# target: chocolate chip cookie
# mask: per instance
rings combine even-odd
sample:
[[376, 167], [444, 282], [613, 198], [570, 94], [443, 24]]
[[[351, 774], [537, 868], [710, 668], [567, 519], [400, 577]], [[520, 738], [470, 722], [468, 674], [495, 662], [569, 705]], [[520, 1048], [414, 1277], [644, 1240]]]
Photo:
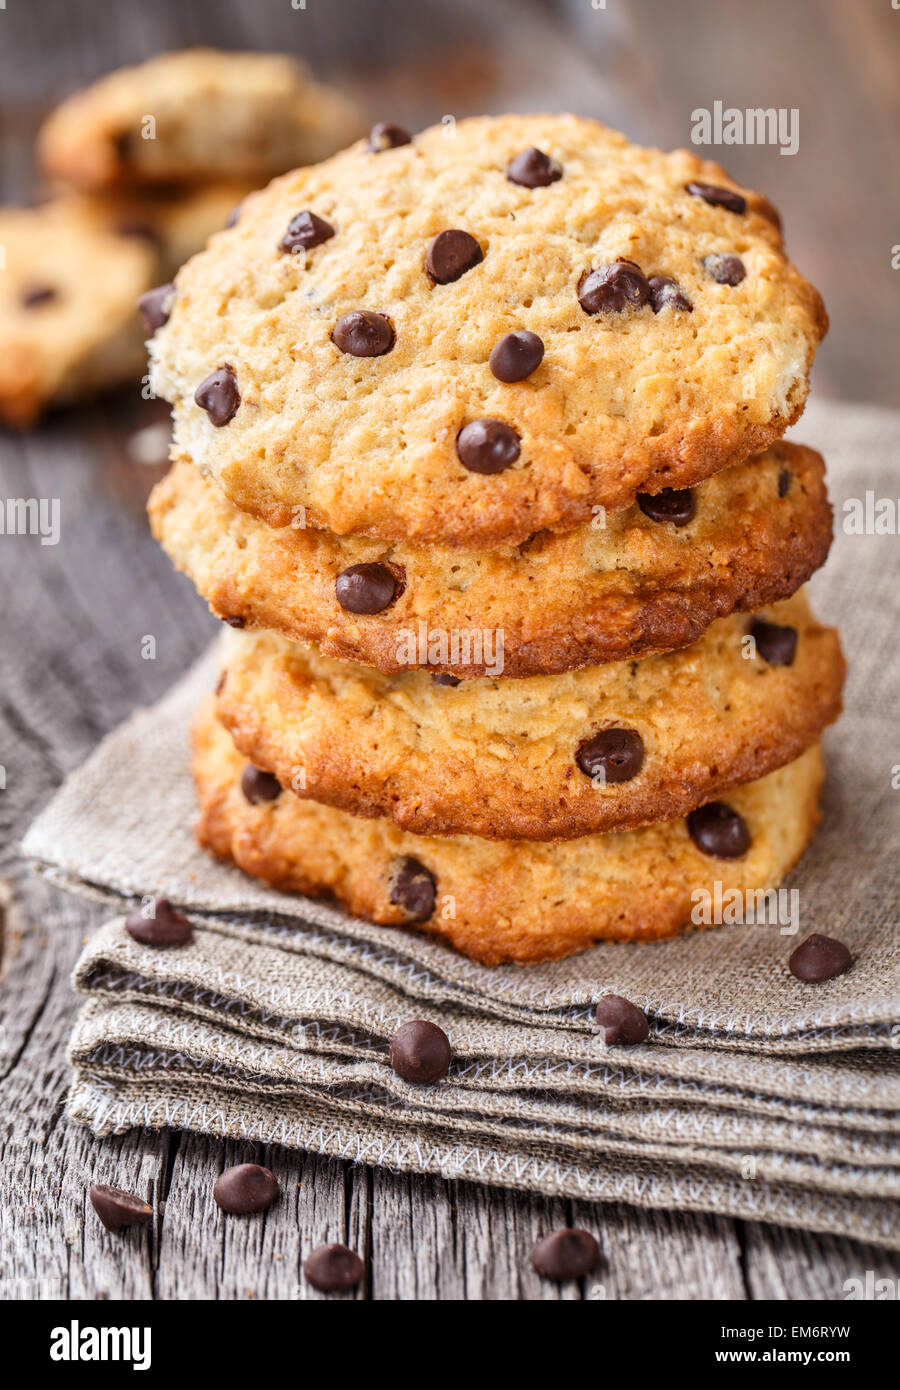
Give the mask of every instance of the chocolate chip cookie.
[[137, 66], [118, 70], [65, 100], [46, 121], [39, 137], [39, 156], [46, 175], [92, 192], [131, 185], [246, 179], [256, 186], [292, 167], [321, 160], [353, 139], [360, 131], [360, 118], [350, 102], [331, 88], [315, 82], [304, 62], [285, 55], [230, 52], [200, 48], [163, 54]]
[[[0, 279], [0, 421], [19, 427], [30, 425], [46, 407], [71, 401], [130, 380], [138, 381], [146, 370], [147, 323], [142, 327], [137, 310], [139, 298], [171, 281], [182, 262], [204, 246], [209, 236], [223, 226], [235, 204], [247, 194], [249, 185], [230, 182], [179, 192], [101, 196], [62, 195], [34, 208], [0, 209], [0, 240], [7, 261]], [[160, 302], [168, 302], [168, 287]]]
[[422, 665], [435, 674], [472, 677], [485, 674], [484, 645], [441, 649], [442, 634], [503, 634], [504, 677], [523, 677], [670, 650], [696, 640], [712, 620], [735, 610], [752, 610], [791, 595], [826, 558], [831, 536], [831, 518], [820, 455], [783, 441], [757, 457], [728, 468], [690, 490], [644, 496], [630, 508], [564, 533], [539, 532], [518, 546], [483, 552], [337, 536], [306, 526], [271, 527], [231, 504], [215, 483], [186, 461], [179, 461], [152, 494], [149, 508], [153, 533], [222, 619], [247, 627], [271, 629], [292, 640], [317, 643], [324, 654], [371, 665], [388, 674]]
[[309, 524], [347, 535], [484, 550], [589, 522], [597, 505], [613, 512], [631, 505], [637, 493], [682, 490], [777, 439], [803, 408], [812, 356], [828, 324], [819, 295], [786, 259], [777, 219], [766, 199], [737, 187], [720, 168], [689, 153], [641, 149], [596, 123], [571, 116], [509, 116], [466, 120], [400, 141], [378, 135], [311, 169], [296, 170], [246, 200], [239, 222], [181, 271], [170, 319], [152, 341], [154, 388], [174, 405], [177, 451], [214, 477], [236, 505], [276, 526], [290, 525], [302, 507]]
[[318, 896], [332, 896], [351, 913], [383, 924], [415, 927], [441, 936], [465, 954], [486, 964], [548, 960], [568, 955], [602, 939], [646, 941], [675, 934], [690, 925], [695, 892], [773, 889], [803, 852], [818, 822], [823, 763], [818, 745], [764, 779], [729, 791], [706, 818], [720, 828], [676, 820], [618, 834], [593, 835], [563, 842], [497, 842], [466, 836], [438, 838], [413, 835], [384, 820], [361, 818], [284, 793], [272, 800], [254, 803], [246, 799], [240, 784], [246, 763], [215, 718], [211, 700], [202, 707], [195, 724], [194, 773], [200, 805], [197, 839], [210, 851], [280, 888]]
[[154, 283], [158, 265], [157, 247], [147, 238], [123, 234], [78, 201], [64, 199], [34, 208], [0, 208], [0, 242], [5, 252], [5, 268], [0, 275], [0, 421], [19, 428], [29, 426], [46, 406], [73, 400], [96, 390], [139, 377], [144, 367], [143, 334], [135, 310], [137, 297]]
[[735, 615], [715, 622], [693, 646], [665, 655], [513, 681], [496, 676], [446, 686], [424, 670], [387, 677], [365, 666], [334, 660], [269, 633], [227, 633], [216, 711], [241, 752], [296, 793], [357, 815], [384, 817], [417, 834], [465, 834], [497, 839], [543, 840], [623, 830], [685, 814], [733, 785], [757, 779], [800, 755], [840, 713], [844, 664], [836, 631], [816, 623], [803, 593], [754, 615]]

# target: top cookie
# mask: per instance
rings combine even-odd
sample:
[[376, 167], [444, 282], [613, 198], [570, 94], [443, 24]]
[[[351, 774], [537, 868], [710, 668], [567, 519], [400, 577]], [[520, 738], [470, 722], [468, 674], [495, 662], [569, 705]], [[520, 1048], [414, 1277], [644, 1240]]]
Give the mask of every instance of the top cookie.
[[624, 509], [638, 492], [688, 486], [779, 437], [803, 408], [814, 349], [828, 325], [820, 297], [785, 258], [776, 213], [760, 195], [740, 192], [720, 168], [689, 153], [640, 149], [596, 123], [571, 116], [506, 116], [432, 128], [403, 145], [380, 131], [324, 164], [289, 174], [247, 200], [238, 223], [182, 269], [171, 319], [151, 343], [154, 390], [174, 403], [177, 453], [191, 456], [239, 506], [281, 527], [305, 507], [308, 522], [334, 531], [482, 548], [520, 541], [539, 528], [566, 529], [591, 518], [593, 508]]
[[65, 100], [48, 118], [39, 136], [39, 155], [45, 174], [93, 191], [129, 184], [224, 179], [260, 183], [289, 168], [322, 159], [359, 133], [360, 121], [350, 102], [330, 88], [315, 82], [305, 64], [290, 56], [195, 49], [160, 55], [141, 65], [118, 70]]

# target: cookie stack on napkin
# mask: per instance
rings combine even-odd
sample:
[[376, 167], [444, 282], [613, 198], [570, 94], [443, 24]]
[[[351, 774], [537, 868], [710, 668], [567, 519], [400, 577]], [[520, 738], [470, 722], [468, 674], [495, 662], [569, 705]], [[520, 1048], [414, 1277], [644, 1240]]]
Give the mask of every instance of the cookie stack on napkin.
[[358, 132], [358, 116], [343, 96], [315, 82], [303, 62], [285, 56], [197, 49], [164, 54], [138, 66], [121, 69], [69, 97], [47, 117], [38, 139], [39, 163], [52, 191], [40, 206], [0, 210], [0, 241], [7, 255], [0, 283], [0, 421], [17, 426], [29, 426], [47, 406], [67, 402], [141, 375], [145, 358], [135, 299], [177, 270], [227, 220], [242, 197], [275, 174], [332, 153]]
[[245, 200], [239, 218], [184, 268], [160, 305], [151, 346], [153, 388], [175, 407], [174, 468], [150, 501], [155, 535], [230, 627], [217, 694], [197, 714], [194, 763], [202, 844], [272, 886], [333, 897], [358, 917], [434, 932], [483, 963], [555, 959], [602, 939], [649, 940], [717, 920], [693, 911], [703, 900], [757, 902], [799, 858], [815, 830], [823, 773], [818, 737], [839, 712], [844, 667], [836, 632], [817, 623], [799, 587], [826, 558], [832, 528], [820, 456], [779, 440], [804, 407], [812, 356], [827, 324], [819, 296], [786, 259], [775, 209], [696, 156], [639, 149], [595, 123], [567, 116], [472, 119], [414, 137], [390, 124], [326, 163], [287, 175]]

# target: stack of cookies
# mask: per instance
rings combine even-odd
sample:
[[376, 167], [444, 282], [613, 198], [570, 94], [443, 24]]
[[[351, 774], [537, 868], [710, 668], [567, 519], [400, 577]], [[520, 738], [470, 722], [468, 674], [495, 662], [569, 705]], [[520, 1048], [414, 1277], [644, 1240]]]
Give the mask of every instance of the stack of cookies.
[[780, 438], [803, 409], [812, 357], [828, 323], [819, 296], [785, 257], [776, 210], [694, 155], [639, 149], [606, 128], [571, 116], [467, 120], [413, 137], [389, 124], [330, 161], [289, 174], [245, 200], [238, 220], [180, 271], [151, 342], [152, 384], [175, 407], [174, 467], [150, 499], [153, 532], [226, 624], [221, 684], [196, 717], [194, 766], [203, 845], [274, 885], [312, 895], [331, 894], [351, 912], [381, 923], [427, 929], [483, 962], [550, 960], [602, 939], [652, 940], [697, 924], [698, 899], [758, 902], [799, 859], [817, 824], [823, 765], [818, 739], [839, 712], [844, 667], [836, 632], [817, 623], [800, 588], [827, 556], [832, 526], [820, 456]]
[[246, 193], [294, 165], [321, 159], [346, 143], [359, 131], [357, 114], [341, 95], [315, 82], [302, 62], [283, 56], [198, 49], [162, 55], [137, 67], [122, 69], [68, 98], [47, 118], [38, 138], [38, 157], [52, 193], [37, 207], [0, 209], [0, 239], [7, 271], [0, 279], [0, 421], [20, 427], [30, 425], [47, 406], [69, 402], [100, 389], [140, 377], [146, 358], [134, 300], [163, 279], [167, 279], [220, 228]]

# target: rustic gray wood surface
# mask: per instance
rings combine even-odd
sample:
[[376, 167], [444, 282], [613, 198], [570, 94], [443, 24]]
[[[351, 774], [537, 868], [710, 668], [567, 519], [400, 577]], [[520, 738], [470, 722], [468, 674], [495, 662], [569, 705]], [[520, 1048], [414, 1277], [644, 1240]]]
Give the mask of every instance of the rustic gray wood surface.
[[[839, 1299], [850, 1276], [897, 1276], [893, 1256], [849, 1242], [716, 1218], [553, 1201], [182, 1134], [150, 1131], [100, 1143], [65, 1119], [66, 1041], [77, 1005], [67, 981], [83, 939], [102, 920], [99, 910], [61, 895], [22, 870], [15, 845], [33, 813], [105, 733], [137, 705], [157, 698], [202, 648], [216, 624], [149, 537], [142, 505], [161, 469], [132, 463], [125, 449], [130, 432], [163, 413], [133, 392], [55, 416], [28, 436], [0, 435], [0, 495], [60, 499], [63, 537], [55, 548], [32, 537], [0, 537], [0, 868], [14, 889], [16, 905], [7, 922], [0, 1007], [0, 1298], [317, 1298], [300, 1277], [301, 1258], [313, 1242], [342, 1238], [369, 1256], [368, 1276], [357, 1297], [383, 1299], [763, 1299]], [[0, 150], [6, 196], [27, 196], [31, 181], [30, 136], [48, 100], [104, 70], [159, 49], [199, 42], [303, 51], [327, 75], [344, 74], [372, 112], [418, 125], [448, 112], [549, 105], [591, 112], [661, 145], [688, 141], [690, 109], [722, 96], [736, 104], [800, 106], [801, 155], [742, 149], [727, 156], [737, 176], [768, 191], [787, 214], [793, 252], [824, 290], [835, 325], [816, 376], [821, 390], [890, 402], [897, 377], [897, 289], [882, 275], [878, 296], [860, 292], [861, 279], [900, 236], [900, 190], [891, 176], [900, 130], [900, 101], [895, 81], [900, 15], [880, 0], [765, 0], [761, 3], [642, 0], [595, 9], [585, 0], [533, 5], [312, 0], [300, 11], [283, 0], [217, 0], [216, 4], [11, 0], [0, 12]], [[600, 1237], [604, 1259], [591, 1282], [558, 1290], [533, 1276], [527, 1256], [537, 1235], [562, 1222], [585, 1225]], [[212, 1184], [223, 1165], [253, 1158], [275, 1169], [287, 1197], [260, 1221], [227, 1221], [212, 1202]], [[87, 1186], [97, 1180], [140, 1191], [158, 1212], [151, 1230], [114, 1239], [102, 1231], [87, 1203]], [[156, 659], [141, 659], [145, 635], [156, 637]], [[864, 256], [857, 245], [861, 217], [868, 229]]]

